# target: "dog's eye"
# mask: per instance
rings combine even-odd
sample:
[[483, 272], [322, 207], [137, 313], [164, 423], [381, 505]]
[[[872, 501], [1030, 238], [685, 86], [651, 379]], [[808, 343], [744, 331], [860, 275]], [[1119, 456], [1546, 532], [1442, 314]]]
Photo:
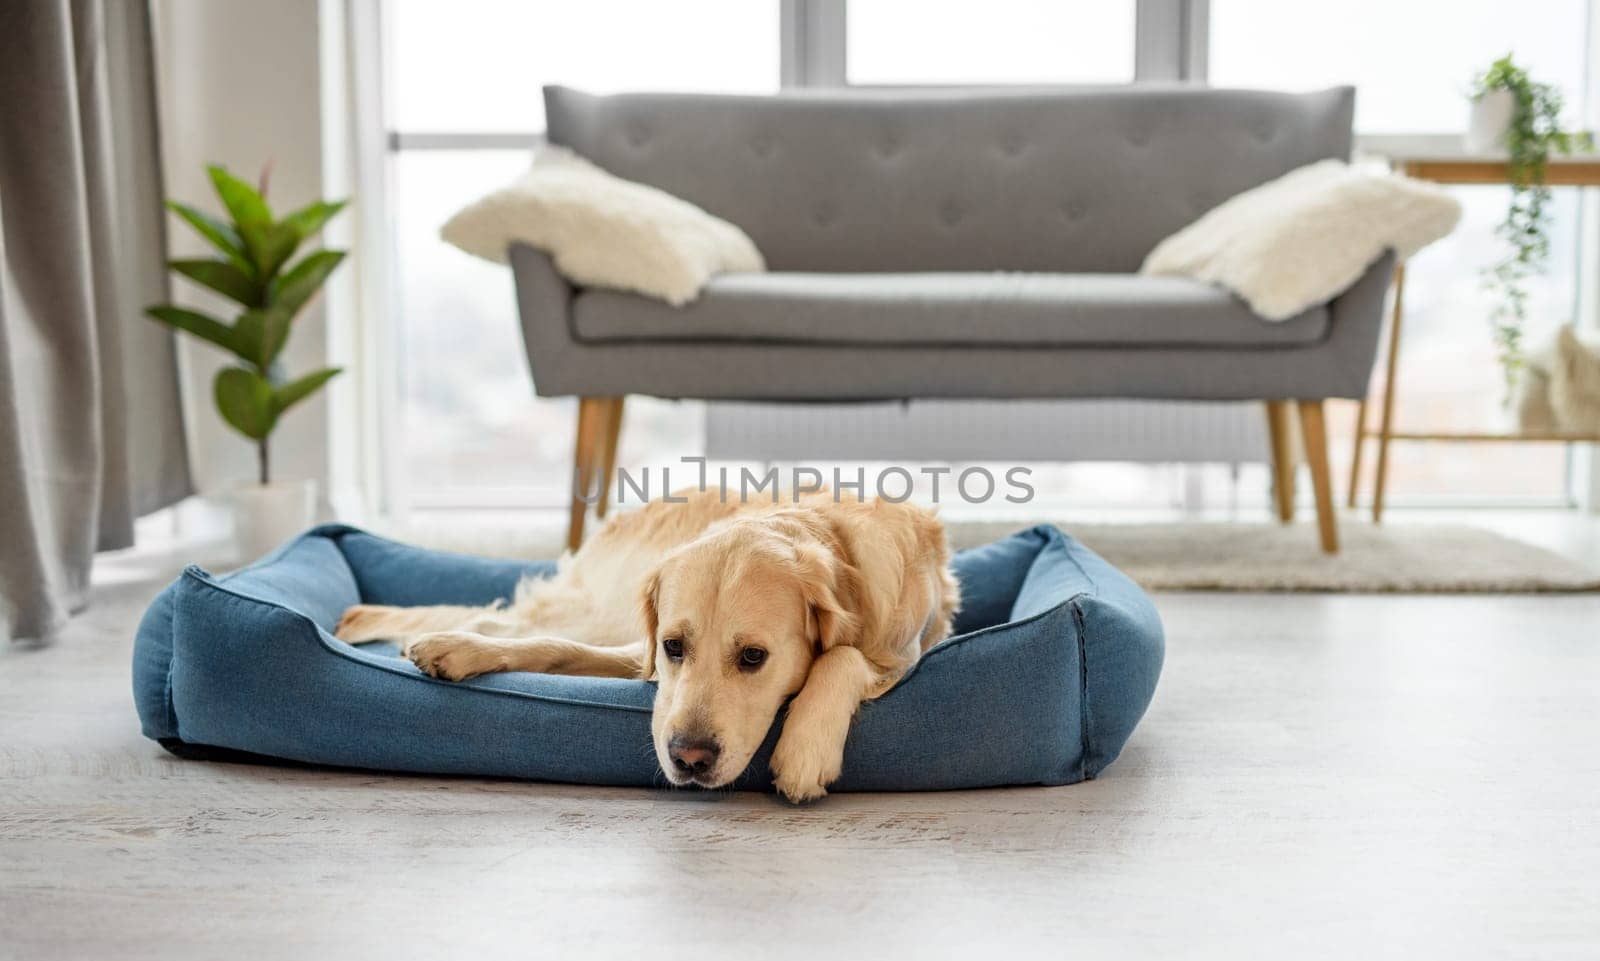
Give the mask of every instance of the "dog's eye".
[[682, 659], [684, 655], [684, 644], [683, 639], [675, 637], [662, 639], [662, 648], [664, 653], [667, 658], [674, 661], [678, 661]]
[[745, 647], [739, 653], [739, 665], [742, 669], [753, 670], [760, 667], [767, 658], [767, 650], [755, 647]]

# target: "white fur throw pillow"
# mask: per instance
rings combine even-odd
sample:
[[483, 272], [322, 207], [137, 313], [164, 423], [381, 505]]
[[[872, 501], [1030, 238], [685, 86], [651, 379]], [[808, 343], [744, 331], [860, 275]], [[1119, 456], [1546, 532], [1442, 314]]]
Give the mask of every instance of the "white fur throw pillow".
[[1585, 344], [1570, 326], [1562, 326], [1548, 354], [1547, 364], [1550, 402], [1560, 428], [1577, 432], [1600, 430], [1600, 347]]
[[1148, 256], [1141, 270], [1144, 274], [1184, 276], [1216, 284], [1234, 292], [1264, 319], [1281, 322], [1328, 301], [1350, 287], [1388, 249], [1395, 249], [1402, 260], [1453, 230], [1461, 216], [1460, 203], [1441, 187], [1401, 176], [1360, 171], [1339, 160], [1325, 160], [1304, 167], [1231, 198], [1160, 243]]
[[532, 168], [518, 180], [475, 201], [455, 214], [441, 229], [441, 238], [468, 253], [505, 264], [511, 243], [521, 242], [549, 253], [557, 270], [576, 285], [628, 290], [678, 306], [695, 299], [710, 276], [720, 272], [759, 272], [765, 269], [761, 255], [747, 235], [737, 227], [659, 189], [619, 178], [563, 147], [547, 146], [536, 155]]

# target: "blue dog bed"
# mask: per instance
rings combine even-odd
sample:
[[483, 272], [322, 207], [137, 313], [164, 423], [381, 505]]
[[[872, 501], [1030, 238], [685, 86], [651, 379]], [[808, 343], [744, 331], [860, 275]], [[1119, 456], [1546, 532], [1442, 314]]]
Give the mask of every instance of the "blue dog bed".
[[[315, 528], [251, 567], [219, 578], [191, 566], [155, 600], [139, 627], [133, 666], [134, 694], [144, 733], [181, 757], [234, 758], [250, 755], [323, 765], [423, 773], [491, 776], [623, 786], [664, 785], [651, 748], [649, 718], [655, 687], [643, 681], [519, 673], [488, 675], [457, 684], [426, 677], [390, 645], [349, 646], [329, 633], [346, 607], [361, 602], [398, 605], [483, 604], [509, 596], [522, 576], [549, 574], [555, 565], [484, 559], [405, 546], [345, 525]], [[931, 790], [1026, 784], [1067, 784], [1094, 777], [1115, 759], [1153, 696], [1163, 658], [1162, 628], [1150, 600], [1120, 572], [1056, 528], [1041, 526], [955, 556], [963, 603], [953, 637], [929, 651], [902, 684], [862, 708], [848, 738], [843, 777], [830, 790]], [[770, 791], [769, 760], [778, 724], [735, 787]]]

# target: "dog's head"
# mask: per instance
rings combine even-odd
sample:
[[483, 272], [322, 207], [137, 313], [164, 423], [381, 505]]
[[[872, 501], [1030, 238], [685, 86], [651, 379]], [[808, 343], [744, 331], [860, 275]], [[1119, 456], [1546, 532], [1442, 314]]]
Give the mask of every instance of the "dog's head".
[[736, 519], [717, 526], [667, 556], [644, 582], [642, 604], [647, 643], [642, 676], [659, 680], [651, 724], [657, 760], [671, 783], [717, 787], [738, 778], [765, 737], [785, 699], [801, 690], [816, 655], [834, 645], [852, 643], [858, 630], [859, 577], [830, 528], [804, 509]]

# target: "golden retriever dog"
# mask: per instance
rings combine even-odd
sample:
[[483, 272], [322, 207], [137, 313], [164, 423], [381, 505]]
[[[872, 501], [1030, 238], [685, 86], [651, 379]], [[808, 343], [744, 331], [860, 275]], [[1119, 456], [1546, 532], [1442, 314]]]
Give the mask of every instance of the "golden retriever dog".
[[959, 600], [944, 529], [932, 511], [914, 505], [840, 498], [826, 491], [777, 504], [727, 502], [715, 489], [654, 502], [611, 519], [548, 579], [527, 579], [508, 606], [401, 608], [359, 604], [345, 612], [335, 633], [348, 643], [393, 639], [424, 673], [451, 681], [503, 670], [656, 679], [652, 732], [657, 761], [672, 784], [716, 787], [731, 783], [746, 768], [787, 699], [793, 697], [770, 764], [776, 789], [795, 803], [819, 798], [840, 775], [845, 738], [859, 704], [889, 690], [929, 648], [947, 637]]

